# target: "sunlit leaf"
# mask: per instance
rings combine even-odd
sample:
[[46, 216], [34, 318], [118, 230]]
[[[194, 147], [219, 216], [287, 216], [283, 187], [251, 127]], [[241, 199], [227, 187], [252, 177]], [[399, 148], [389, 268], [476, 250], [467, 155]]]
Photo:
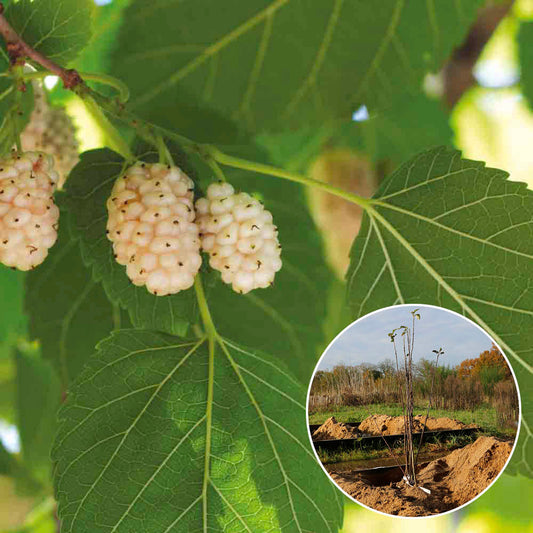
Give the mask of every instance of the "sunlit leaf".
[[6, 18], [26, 43], [55, 61], [61, 63], [72, 61], [87, 43], [91, 35], [92, 27], [92, 17], [95, 5], [92, 0], [21, 0], [12, 4], [6, 11]]
[[[502, 348], [510, 360], [523, 392], [530, 389], [533, 370], [533, 348], [525, 332], [533, 330], [533, 289], [530, 282], [533, 265], [533, 194], [524, 184], [508, 181], [504, 171], [484, 167], [483, 163], [461, 159], [459, 151], [437, 148], [420, 154], [405, 164], [384, 181], [376, 195], [351, 252], [352, 262], [348, 276], [348, 294], [354, 318], [388, 305], [403, 303], [422, 303], [438, 305], [460, 312], [483, 327]], [[513, 460], [521, 472], [533, 476], [533, 402], [530, 394], [522, 394], [523, 421], [520, 441]]]
[[478, 9], [485, 2], [481, 0], [459, 1], [451, 3], [396, 0], [382, 0], [378, 10], [373, 3], [354, 0], [336, 0], [331, 2], [274, 0], [225, 1], [223, 11], [216, 0], [180, 1], [147, 4], [144, 0], [135, 0], [126, 11], [114, 56], [113, 71], [126, 81], [132, 90], [132, 105], [145, 116], [164, 125], [175, 127], [200, 140], [230, 140], [236, 127], [250, 131], [281, 130], [309, 125], [320, 125], [332, 119], [349, 119], [362, 102], [374, 109], [390, 107], [390, 102], [403, 92], [418, 91], [425, 72], [438, 70], [454, 48], [460, 44]]
[[147, 331], [124, 330], [103, 341], [75, 385], [60, 415], [62, 420], [54, 448], [55, 486], [63, 532], [89, 533], [142, 531], [148, 533], [207, 531], [211, 530], [232, 532], [307, 531], [337, 532], [342, 520], [342, 508], [337, 490], [322, 473], [309, 447], [305, 423], [305, 390], [285, 372], [279, 362], [264, 354], [221, 339], [215, 345], [211, 354], [206, 339], [186, 340]]

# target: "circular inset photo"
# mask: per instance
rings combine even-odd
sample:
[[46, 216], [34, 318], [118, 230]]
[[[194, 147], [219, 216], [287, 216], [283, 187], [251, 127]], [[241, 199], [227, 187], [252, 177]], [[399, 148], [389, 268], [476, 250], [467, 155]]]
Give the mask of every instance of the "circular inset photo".
[[514, 373], [505, 355], [495, 341], [475, 323], [456, 313], [439, 307], [424, 305], [399, 305], [379, 310], [357, 320], [340, 333], [329, 345], [317, 364], [309, 388], [307, 403], [309, 433], [316, 455], [324, 470], [341, 491], [363, 506], [385, 514], [408, 517], [425, 517], [453, 511], [476, 499], [495, 482], [509, 461], [518, 437], [520, 414], [520, 397]]

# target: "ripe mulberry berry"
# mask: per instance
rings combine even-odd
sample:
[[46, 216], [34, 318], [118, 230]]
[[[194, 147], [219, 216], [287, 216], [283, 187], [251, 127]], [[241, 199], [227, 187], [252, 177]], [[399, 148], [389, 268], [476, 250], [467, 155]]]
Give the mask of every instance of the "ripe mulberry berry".
[[21, 146], [24, 151], [41, 151], [53, 156], [56, 170], [59, 175], [58, 188], [61, 189], [64, 184], [69, 173], [79, 160], [79, 146], [76, 136], [76, 132], [73, 122], [63, 109], [49, 106], [47, 102], [45, 93], [42, 87], [35, 82], [33, 86], [34, 96], [34, 107], [28, 123], [21, 135]]
[[214, 183], [207, 188], [207, 198], [199, 199], [196, 203], [198, 218], [197, 222], [202, 236], [202, 249], [210, 254], [210, 265], [221, 272], [223, 281], [232, 285], [233, 290], [243, 294], [257, 288], [265, 288], [272, 284], [276, 272], [280, 270], [282, 263], [280, 258], [281, 248], [279, 244], [277, 228], [273, 225], [271, 213], [257, 200], [246, 193], [235, 194], [234, 188], [229, 183]]
[[58, 179], [52, 156], [37, 152], [14, 153], [10, 156], [0, 159], [0, 262], [8, 266], [26, 271], [31, 269], [42, 263], [48, 254], [49, 248], [53, 246], [57, 238], [59, 211], [54, 202], [53, 195]]
[[145, 285], [148, 291], [156, 295], [162, 296], [190, 288], [201, 265], [200, 245], [193, 201], [193, 182], [178, 167], [138, 162], [127, 170], [115, 183], [110, 197], [107, 202], [108, 213], [107, 234], [112, 243], [116, 260], [119, 264], [126, 266], [127, 275], [136, 286]]

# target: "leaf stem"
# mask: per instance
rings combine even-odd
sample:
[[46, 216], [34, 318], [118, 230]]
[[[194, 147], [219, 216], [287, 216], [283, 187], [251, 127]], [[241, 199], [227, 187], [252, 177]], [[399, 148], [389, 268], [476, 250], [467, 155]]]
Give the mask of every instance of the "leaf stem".
[[204, 463], [204, 472], [202, 490], [202, 510], [204, 529], [206, 531], [208, 509], [207, 498], [207, 492], [209, 481], [211, 450], [212, 426], [212, 410], [214, 399], [214, 360], [216, 343], [220, 341], [209, 309], [200, 274], [197, 274], [195, 280], [195, 289], [200, 312], [208, 338], [208, 381], [206, 405], [206, 435]]
[[225, 175], [223, 171], [215, 160], [209, 157], [207, 163], [213, 171], [218, 181], [226, 182], [227, 180]]
[[11, 93], [14, 88], [13, 84], [6, 89], [6, 90], [1, 93], [0, 94], [0, 100], [1, 100], [6, 97]]
[[[130, 96], [130, 92], [128, 86], [120, 80], [112, 76], [106, 74], [96, 73], [80, 72], [79, 74], [82, 79], [96, 82], [112, 87], [117, 90], [120, 101], [124, 103], [128, 101]], [[33, 72], [28, 72], [24, 73], [23, 78], [26, 81], [37, 79], [41, 79], [51, 75], [49, 71], [35, 71]]]
[[318, 188], [356, 204], [365, 209], [369, 208], [371, 204], [371, 200], [352, 193], [324, 182], [276, 167], [228, 155], [222, 152], [213, 146], [209, 146], [208, 151], [215, 161], [223, 165], [281, 178], [308, 186]]
[[89, 73], [83, 72], [79, 74], [84, 80], [88, 80], [103, 84], [112, 87], [117, 90], [119, 94], [118, 96], [121, 102], [125, 103], [129, 100], [130, 92], [128, 86], [122, 81], [112, 76], [106, 74], [98, 73]]
[[113, 149], [124, 157], [127, 161], [133, 161], [135, 158], [130, 149], [129, 144], [101, 110], [100, 106], [90, 97], [83, 98], [84, 105], [103, 131], [110, 146]]
[[168, 165], [175, 166], [173, 158], [165, 143], [163, 136], [160, 134], [156, 136], [157, 146], [157, 150], [158, 148], [160, 162]]
[[217, 331], [210, 312], [204, 290], [200, 274], [197, 274], [196, 276], [194, 285], [198, 303], [200, 313], [208, 338], [216, 339], [218, 335]]

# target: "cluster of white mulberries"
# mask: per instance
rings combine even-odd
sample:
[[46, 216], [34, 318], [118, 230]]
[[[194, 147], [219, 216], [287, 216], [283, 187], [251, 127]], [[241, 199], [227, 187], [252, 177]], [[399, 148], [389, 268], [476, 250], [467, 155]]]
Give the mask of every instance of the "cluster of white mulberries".
[[201, 265], [200, 246], [193, 201], [193, 182], [179, 168], [160, 164], [150, 164], [139, 162], [128, 169], [115, 183], [110, 197], [107, 202], [108, 213], [107, 234], [113, 245], [115, 257], [118, 263], [126, 266], [127, 275], [135, 285], [144, 285], [151, 293], [162, 296], [190, 288]]
[[257, 288], [265, 288], [272, 284], [276, 273], [282, 267], [281, 252], [276, 225], [274, 226], [271, 213], [257, 200], [246, 193], [235, 194], [234, 188], [229, 183], [214, 183], [207, 188], [207, 198], [201, 198], [195, 203], [198, 214], [197, 223], [200, 229], [203, 250], [209, 253], [211, 267], [221, 272], [223, 281], [231, 285], [235, 291], [243, 294]]
[[76, 136], [76, 132], [73, 122], [64, 110], [60, 108], [50, 107], [47, 102], [45, 92], [39, 84], [33, 83], [34, 97], [34, 107], [28, 123], [21, 135], [21, 147], [23, 151], [41, 151], [54, 156], [55, 168], [59, 175], [58, 188], [61, 189], [68, 175], [79, 159], [79, 146]]
[[[107, 236], [112, 243], [116, 262], [125, 266], [127, 275], [135, 285], [145, 286], [149, 292], [159, 296], [173, 294], [191, 287], [202, 263], [200, 248], [209, 254], [211, 267], [221, 272], [223, 281], [241, 295], [257, 288], [265, 288], [271, 285], [282, 264], [278, 233], [270, 212], [257, 200], [246, 193], [237, 193], [229, 183], [212, 183], [207, 190], [207, 197], [196, 201], [197, 219], [194, 202], [194, 182], [176, 166], [138, 162], [117, 179], [107, 202], [108, 215]], [[63, 110], [49, 108], [43, 88], [34, 83], [35, 105], [29, 122], [21, 136], [22, 152], [13, 151], [12, 155], [0, 160], [0, 262], [10, 267], [28, 271], [42, 262], [57, 239], [59, 212], [53, 197], [54, 190], [61, 186], [78, 159], [78, 148], [73, 123]]]
[[57, 238], [59, 211], [54, 202], [53, 195], [59, 177], [54, 169], [54, 161], [50, 155], [38, 152], [14, 153], [0, 160], [0, 262], [7, 266], [26, 271], [31, 269], [43, 262]]

